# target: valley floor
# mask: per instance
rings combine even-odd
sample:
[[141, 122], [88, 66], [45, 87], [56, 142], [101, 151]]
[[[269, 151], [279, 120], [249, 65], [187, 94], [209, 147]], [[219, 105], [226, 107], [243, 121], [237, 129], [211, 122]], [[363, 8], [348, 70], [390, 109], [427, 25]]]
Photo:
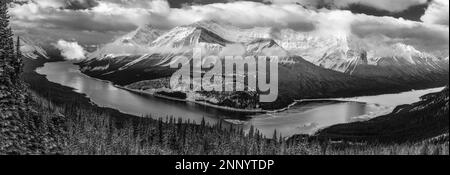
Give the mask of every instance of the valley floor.
[[[59, 146], [53, 152], [41, 152], [41, 154], [81, 154], [100, 155], [104, 154], [163, 155], [200, 155], [305, 155], [404, 155], [432, 154], [449, 155], [449, 143], [448, 134], [436, 138], [418, 142], [393, 144], [360, 143], [340, 141], [336, 142], [322, 141], [314, 137], [306, 136], [295, 136], [289, 139], [281, 138], [275, 133], [273, 138], [266, 138], [253, 129], [246, 135], [241, 128], [236, 127], [226, 128], [220, 123], [213, 126], [209, 126], [203, 122], [199, 123], [184, 123], [174, 118], [156, 120], [123, 114], [113, 109], [101, 108], [92, 104], [88, 98], [73, 91], [69, 88], [47, 81], [45, 77], [36, 73], [28, 70], [24, 75], [24, 79], [29, 85], [32, 102], [36, 108], [37, 114], [33, 120], [42, 123], [41, 128], [49, 128], [53, 139]], [[11, 152], [11, 150], [1, 150], [0, 154], [40, 154], [36, 152], [32, 153], [22, 152]], [[57, 132], [51, 127], [46, 127], [49, 120], [58, 123]], [[24, 120], [30, 120], [29, 116], [24, 116]], [[35, 63], [35, 67], [40, 65]], [[39, 145], [45, 147], [48, 145]]]

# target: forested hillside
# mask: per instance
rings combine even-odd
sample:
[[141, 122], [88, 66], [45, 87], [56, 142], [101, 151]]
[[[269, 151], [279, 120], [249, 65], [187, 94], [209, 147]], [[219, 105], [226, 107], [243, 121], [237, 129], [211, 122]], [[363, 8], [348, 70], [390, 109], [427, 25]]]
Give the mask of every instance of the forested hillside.
[[393, 113], [370, 120], [369, 121], [345, 124], [338, 125], [327, 128], [318, 133], [318, 137], [335, 140], [347, 140], [363, 142], [381, 142], [396, 143], [420, 141], [441, 135], [448, 135], [449, 131], [449, 89], [448, 86], [441, 92], [425, 95], [421, 101], [413, 104], [400, 106], [395, 109]]
[[[429, 113], [443, 104], [447, 105], [442, 111], [447, 115], [446, 122], [438, 125], [447, 127], [447, 132], [430, 132], [412, 129], [407, 132], [397, 132], [411, 137], [418, 133], [430, 133], [417, 140], [407, 140], [397, 143], [388, 142], [384, 143], [366, 142], [368, 140], [348, 140], [344, 137], [333, 137], [332, 141], [316, 137], [301, 135], [290, 138], [286, 138], [274, 131], [273, 137], [268, 138], [263, 136], [260, 132], [253, 128], [245, 132], [241, 127], [221, 122], [214, 124], [189, 122], [168, 116], [155, 121], [149, 117], [140, 117], [124, 114], [116, 110], [96, 106], [86, 96], [76, 93], [73, 89], [50, 82], [42, 75], [36, 74], [35, 69], [49, 60], [34, 60], [24, 57], [19, 50], [20, 38], [13, 38], [13, 33], [10, 27], [7, 9], [7, 1], [2, 0], [0, 6], [0, 155], [7, 154], [51, 154], [124, 155], [134, 154], [139, 155], [194, 155], [198, 154], [205, 155], [299, 155], [350, 154], [449, 154], [448, 127], [448, 89], [444, 96], [429, 95], [424, 98], [425, 102], [420, 106], [419, 111], [426, 111], [428, 115], [436, 114], [440, 115], [422, 117], [417, 120], [408, 120], [409, 111], [414, 111], [415, 106], [401, 107], [393, 115], [401, 114], [403, 121], [412, 121], [419, 124], [434, 117], [441, 119], [441, 109], [436, 113]], [[333, 133], [337, 125], [322, 133]], [[431, 128], [433, 123], [426, 122], [425, 128]], [[437, 103], [424, 103], [437, 98]], [[391, 127], [395, 125], [385, 125], [381, 123], [385, 127]], [[13, 39], [18, 40], [15, 46]], [[441, 131], [440, 127], [434, 129]]]
[[7, 11], [7, 1], [2, 0], [0, 6], [0, 128], [0, 154], [48, 154], [60, 151], [60, 146], [57, 142], [57, 133], [60, 127], [55, 125], [55, 121], [50, 116], [40, 115], [34, 104], [30, 99], [26, 86], [20, 79], [20, 75], [22, 71], [22, 55], [20, 51], [20, 38], [17, 38], [17, 45], [14, 45], [13, 38], [13, 33], [9, 25], [9, 17]]

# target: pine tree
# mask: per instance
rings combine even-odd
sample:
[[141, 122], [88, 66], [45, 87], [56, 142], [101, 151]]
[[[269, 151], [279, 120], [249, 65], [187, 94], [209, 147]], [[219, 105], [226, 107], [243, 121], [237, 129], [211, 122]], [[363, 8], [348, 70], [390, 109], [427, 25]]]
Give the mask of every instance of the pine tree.
[[254, 136], [254, 130], [255, 130], [253, 125], [251, 125], [248, 136], [249, 136], [249, 137], [251, 140]]
[[21, 41], [19, 36], [17, 37], [16, 48], [16, 56], [13, 63], [13, 66], [15, 70], [16, 80], [18, 80], [20, 75], [21, 74], [23, 70], [23, 66], [22, 53], [20, 49], [21, 47]]
[[11, 61], [15, 56], [14, 49], [14, 45], [12, 37], [13, 36], [12, 31], [9, 25], [9, 21], [10, 17], [8, 14], [8, 5], [10, 1], [11, 0], [2, 0], [0, 3], [0, 58], [0, 68], [1, 80], [3, 84], [10, 84], [10, 77], [11, 77], [13, 73], [13, 69], [11, 66]]
[[277, 130], [274, 130], [274, 133], [272, 139], [273, 142], [277, 142]]

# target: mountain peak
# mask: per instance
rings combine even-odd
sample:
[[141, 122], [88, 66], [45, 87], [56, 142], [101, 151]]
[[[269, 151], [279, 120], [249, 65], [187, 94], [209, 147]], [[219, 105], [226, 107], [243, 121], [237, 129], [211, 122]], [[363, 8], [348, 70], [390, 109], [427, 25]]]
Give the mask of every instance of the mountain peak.
[[[220, 52], [221, 48], [230, 43], [236, 43], [245, 44], [252, 53], [258, 53], [264, 49], [269, 48], [285, 51], [289, 55], [297, 55], [314, 64], [324, 68], [342, 72], [352, 72], [361, 65], [382, 66], [423, 65], [430, 65], [434, 66], [436, 61], [442, 60], [430, 54], [418, 50], [414, 46], [402, 43], [384, 43], [377, 38], [363, 38], [352, 35], [337, 33], [323, 34], [307, 32], [301, 32], [290, 29], [284, 29], [276, 30], [268, 27], [240, 28], [225, 22], [212, 19], [200, 21], [189, 25], [176, 27], [166, 32], [160, 30], [155, 28], [149, 24], [141, 26], [134, 32], [123, 38], [124, 39], [118, 47], [111, 47], [115, 50], [126, 50], [123, 48], [129, 48], [129, 56], [138, 53], [145, 54], [157, 52], [167, 53], [184, 53], [186, 49], [197, 45], [208, 48], [213, 52]], [[136, 52], [136, 50], [142, 51], [144, 52]]]
[[152, 43], [154, 41], [166, 31], [158, 29], [154, 27], [150, 24], [146, 24], [141, 26], [140, 26], [135, 30], [117, 39], [113, 42], [105, 45], [89, 55], [88, 58], [94, 59], [92, 58], [102, 59], [108, 57], [113, 57], [129, 55], [138, 55], [146, 53], [148, 48]]
[[134, 32], [134, 36], [130, 39], [141, 45], [149, 45], [160, 36], [165, 32], [161, 30], [153, 27], [151, 24], [148, 24], [141, 26]]
[[[49, 58], [46, 51], [36, 43], [32, 41], [32, 40], [25, 36], [20, 36], [20, 40], [21, 44], [20, 49], [23, 55], [28, 58], [32, 59], [36, 59], [40, 58], [49, 59]], [[15, 39], [14, 42], [16, 42]]]

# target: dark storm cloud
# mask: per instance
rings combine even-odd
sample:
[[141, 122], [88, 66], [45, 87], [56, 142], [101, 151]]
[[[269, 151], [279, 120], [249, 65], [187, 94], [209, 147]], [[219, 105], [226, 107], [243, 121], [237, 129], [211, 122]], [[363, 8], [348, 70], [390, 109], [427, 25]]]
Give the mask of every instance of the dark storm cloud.
[[223, 3], [239, 1], [247, 1], [265, 3], [270, 3], [270, 1], [264, 0], [168, 0], [169, 3], [171, 8], [181, 8], [187, 5], [192, 5], [196, 4], [199, 5], [203, 5], [217, 3]]
[[425, 4], [421, 4], [412, 6], [407, 9], [403, 11], [397, 12], [391, 12], [386, 10], [382, 10], [368, 6], [360, 4], [352, 4], [348, 6], [350, 7], [344, 8], [342, 9], [346, 10], [349, 10], [354, 13], [360, 14], [364, 14], [376, 16], [389, 16], [397, 18], [402, 18], [415, 21], [421, 21], [421, 17], [424, 15], [427, 8], [429, 4], [427, 3]]
[[[214, 20], [235, 25], [242, 28], [265, 27], [272, 27], [271, 35], [276, 36], [280, 34], [279, 30], [287, 29], [299, 32], [308, 32], [312, 35], [326, 36], [333, 35], [346, 37], [355, 35], [374, 43], [381, 40], [384, 44], [407, 43], [418, 49], [435, 53], [441, 50], [448, 57], [448, 26], [436, 25], [437, 24], [448, 24], [448, 7], [443, 6], [449, 0], [433, 0], [440, 2], [426, 8], [420, 5], [424, 0], [398, 0], [410, 3], [406, 5], [395, 3], [390, 8], [387, 0], [381, 0], [377, 3], [366, 0], [341, 0], [338, 5], [317, 9], [301, 4], [289, 3], [290, 0], [278, 0], [269, 4], [244, 1], [231, 2], [231, 0], [207, 1], [185, 0], [172, 1], [154, 0], [111, 0], [83, 1], [79, 4], [73, 3], [70, 7], [62, 0], [38, 0], [16, 6], [10, 10], [14, 25], [31, 33], [38, 30], [41, 36], [47, 36], [55, 41], [61, 38], [69, 42], [71, 37], [83, 44], [90, 43], [105, 43], [106, 38], [111, 38], [129, 32], [144, 24], [150, 24], [156, 28], [169, 29], [173, 27], [190, 24], [204, 20]], [[409, 16], [405, 19], [416, 19], [427, 8], [426, 16], [421, 18], [423, 22], [416, 22], [399, 18]], [[365, 2], [359, 5], [347, 5], [355, 2]], [[389, 14], [397, 18], [379, 16], [387, 16], [384, 14]], [[268, 2], [268, 0], [256, 0], [260, 2]], [[298, 0], [308, 2], [315, 2], [310, 0]], [[389, 7], [383, 10], [378, 10], [382, 7]], [[215, 2], [229, 2], [227, 3], [213, 3]], [[187, 4], [195, 4], [188, 7]], [[377, 47], [376, 44], [369, 47]]]
[[20, 5], [22, 5], [32, 3], [38, 4], [47, 7], [58, 8], [62, 9], [75, 10], [83, 10], [90, 9], [99, 5], [99, 1], [103, 1], [101, 0], [15, 0], [14, 3]]
[[354, 13], [359, 14], [364, 14], [376, 16], [388, 16], [398, 18], [402, 18], [416, 21], [420, 21], [420, 18], [424, 15], [425, 11], [432, 0], [266, 0], [275, 3], [295, 3], [299, 5], [303, 6], [307, 8], [311, 8], [322, 9], [320, 8], [333, 9], [348, 10]]
[[[380, 5], [373, 5], [369, 3], [364, 3], [363, 4], [364, 0], [346, 0], [340, 1], [348, 4], [344, 5], [340, 3], [336, 3], [336, 1], [324, 0], [168, 0], [170, 7], [175, 8], [181, 8], [190, 5], [195, 5], [193, 4], [201, 5], [217, 3], [222, 3], [240, 1], [248, 1], [264, 3], [268, 4], [275, 3], [295, 3], [304, 7], [323, 8], [333, 9], [338, 8], [342, 10], [349, 10], [354, 13], [360, 14], [364, 14], [376, 16], [391, 16], [391, 17], [408, 19], [409, 20], [420, 21], [426, 10], [428, 6], [432, 0], [428, 0], [428, 2], [424, 2], [422, 3], [418, 0], [416, 4], [411, 4], [405, 3], [404, 9], [400, 10], [396, 10], [386, 9], [380, 8]], [[402, 9], [398, 7], [394, 9]]]
[[99, 5], [100, 4], [96, 1], [98, 0], [66, 0], [66, 4], [65, 9], [78, 10], [90, 9]]

